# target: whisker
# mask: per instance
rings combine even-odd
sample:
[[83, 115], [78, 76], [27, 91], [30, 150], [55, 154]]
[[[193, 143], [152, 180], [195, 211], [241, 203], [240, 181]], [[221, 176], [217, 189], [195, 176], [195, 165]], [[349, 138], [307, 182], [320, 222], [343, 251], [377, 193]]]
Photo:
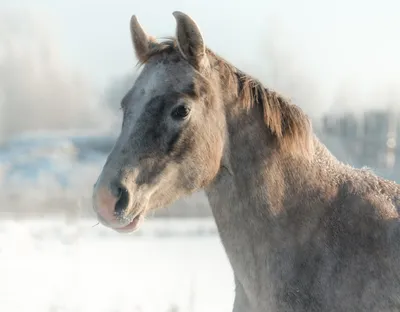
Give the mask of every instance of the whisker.
[[99, 222], [96, 223], [96, 224], [92, 226], [92, 228], [98, 226], [99, 224]]

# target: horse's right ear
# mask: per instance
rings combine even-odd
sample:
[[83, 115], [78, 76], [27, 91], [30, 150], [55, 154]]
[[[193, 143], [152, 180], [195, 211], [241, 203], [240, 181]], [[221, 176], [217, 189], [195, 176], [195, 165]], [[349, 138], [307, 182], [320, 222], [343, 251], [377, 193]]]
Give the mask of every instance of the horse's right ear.
[[206, 49], [203, 37], [199, 28], [195, 21], [187, 15], [179, 11], [174, 11], [172, 15], [176, 18], [177, 26], [176, 31], [177, 43], [179, 50], [185, 59], [186, 58], [194, 67], [198, 68], [202, 63], [206, 54]]
[[149, 36], [144, 30], [138, 21], [135, 15], [132, 15], [130, 22], [130, 28], [132, 40], [133, 45], [135, 50], [136, 56], [141, 63], [144, 63], [147, 59], [148, 54], [152, 45], [157, 44], [154, 38]]

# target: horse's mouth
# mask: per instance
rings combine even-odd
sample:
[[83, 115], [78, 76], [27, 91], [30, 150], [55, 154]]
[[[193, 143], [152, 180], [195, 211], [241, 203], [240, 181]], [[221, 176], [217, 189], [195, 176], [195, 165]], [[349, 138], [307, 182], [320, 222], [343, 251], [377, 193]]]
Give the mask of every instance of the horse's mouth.
[[131, 222], [124, 226], [119, 228], [112, 228], [116, 231], [120, 233], [129, 233], [134, 232], [140, 228], [144, 220], [144, 212], [140, 213], [136, 216], [135, 216]]

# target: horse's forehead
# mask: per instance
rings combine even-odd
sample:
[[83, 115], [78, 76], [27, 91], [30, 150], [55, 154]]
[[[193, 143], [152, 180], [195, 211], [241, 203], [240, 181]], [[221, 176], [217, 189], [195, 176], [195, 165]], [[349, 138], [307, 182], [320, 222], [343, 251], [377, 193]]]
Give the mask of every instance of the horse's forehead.
[[189, 65], [184, 62], [172, 62], [167, 59], [151, 63], [146, 66], [143, 71], [142, 76], [137, 82], [136, 88], [142, 96], [145, 95], [152, 97], [162, 95], [170, 91], [182, 92], [185, 88], [193, 82], [194, 70]]
[[144, 68], [142, 72], [136, 81], [134, 86], [126, 96], [127, 100], [132, 104], [127, 108], [130, 112], [129, 117], [129, 124], [133, 127], [145, 109], [147, 104], [155, 97], [162, 96], [169, 94], [172, 92], [183, 92], [188, 89], [188, 85], [192, 85], [194, 74], [194, 70], [189, 65], [182, 62], [170, 62], [159, 59], [161, 60], [149, 62]]

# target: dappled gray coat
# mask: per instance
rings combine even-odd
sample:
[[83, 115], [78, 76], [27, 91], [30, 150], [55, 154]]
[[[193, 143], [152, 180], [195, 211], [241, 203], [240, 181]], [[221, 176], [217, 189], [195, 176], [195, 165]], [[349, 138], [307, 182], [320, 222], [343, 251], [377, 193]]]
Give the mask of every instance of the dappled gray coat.
[[223, 244], [234, 272], [236, 291], [233, 312], [298, 312], [369, 311], [373, 312], [400, 311], [400, 226], [399, 222], [400, 186], [381, 178], [366, 170], [354, 169], [338, 161], [314, 135], [308, 118], [298, 107], [231, 65], [206, 47], [198, 26], [190, 17], [180, 12], [173, 12], [177, 22], [176, 38], [159, 42], [145, 33], [134, 15], [131, 21], [133, 45], [143, 69], [135, 83], [121, 102], [124, 117], [120, 135], [94, 187], [93, 196], [94, 208], [102, 224], [123, 233], [137, 230], [147, 212], [170, 204], [180, 198], [203, 188], [207, 193]]

